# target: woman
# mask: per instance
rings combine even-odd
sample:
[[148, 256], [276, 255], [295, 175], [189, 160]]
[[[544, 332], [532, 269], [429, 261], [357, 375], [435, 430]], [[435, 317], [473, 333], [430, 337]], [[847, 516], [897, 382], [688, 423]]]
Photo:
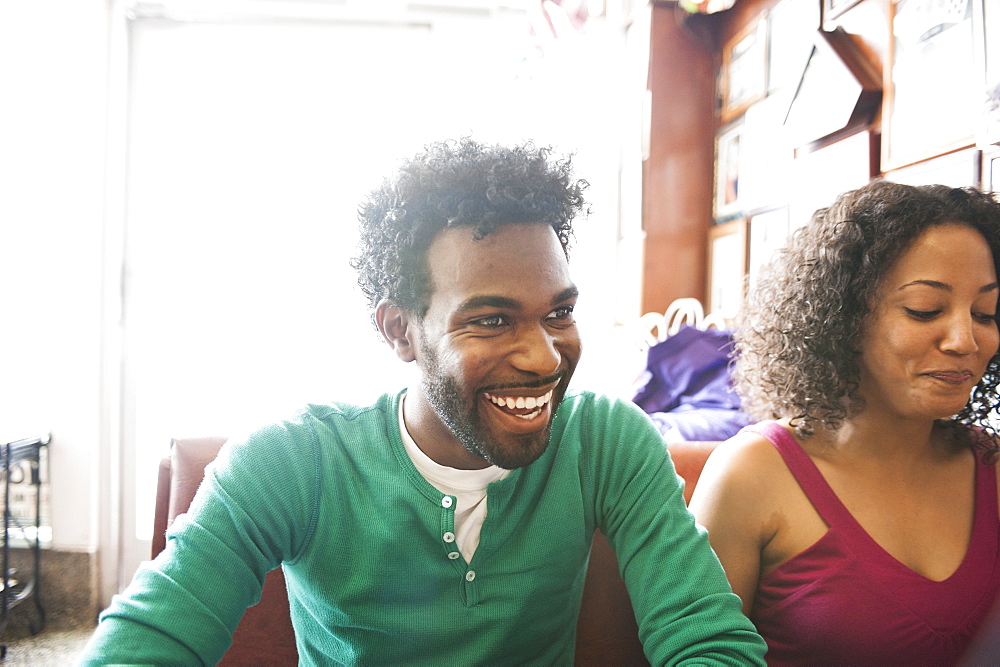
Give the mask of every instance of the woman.
[[690, 508], [704, 527], [747, 614], [767, 641], [771, 664], [950, 664], [959, 659], [987, 615], [1000, 588], [1000, 506], [997, 499], [997, 441], [987, 416], [1000, 404], [996, 390], [1000, 374], [997, 267], [1000, 260], [1000, 202], [972, 190], [875, 182], [841, 196], [832, 207], [818, 211], [758, 279], [746, 302], [736, 338], [738, 357], [735, 374], [744, 409], [763, 422], [745, 429], [714, 452], [696, 488]]

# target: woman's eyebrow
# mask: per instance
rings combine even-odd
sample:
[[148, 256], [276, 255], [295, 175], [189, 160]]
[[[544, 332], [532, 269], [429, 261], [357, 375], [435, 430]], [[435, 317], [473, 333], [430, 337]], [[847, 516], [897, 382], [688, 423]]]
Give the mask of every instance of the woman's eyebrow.
[[[899, 287], [897, 291], [913, 286], [923, 285], [942, 290], [950, 293], [954, 290], [951, 285], [939, 281], [919, 279], [903, 285]], [[1000, 288], [1000, 283], [994, 281], [979, 288], [979, 293], [986, 293]]]

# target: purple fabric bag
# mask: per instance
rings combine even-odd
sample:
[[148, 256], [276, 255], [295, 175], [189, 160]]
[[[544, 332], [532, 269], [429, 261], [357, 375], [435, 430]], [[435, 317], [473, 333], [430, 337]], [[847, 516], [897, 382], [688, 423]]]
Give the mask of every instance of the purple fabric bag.
[[751, 422], [750, 417], [740, 411], [739, 396], [732, 390], [729, 364], [733, 346], [731, 331], [715, 329], [702, 330], [683, 324], [678, 332], [650, 348], [647, 355], [647, 365], [642, 384], [632, 400], [651, 417], [667, 441], [692, 440], [725, 440]]

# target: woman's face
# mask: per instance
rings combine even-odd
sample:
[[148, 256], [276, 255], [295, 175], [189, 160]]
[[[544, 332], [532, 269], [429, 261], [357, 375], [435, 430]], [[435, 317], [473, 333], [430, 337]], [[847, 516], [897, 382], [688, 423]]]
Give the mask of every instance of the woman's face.
[[950, 223], [929, 227], [896, 261], [884, 278], [862, 336], [859, 392], [866, 402], [865, 412], [878, 411], [884, 418], [933, 419], [949, 417], [962, 410], [1000, 344], [996, 315], [998, 295], [997, 276], [989, 246], [981, 234], [969, 226]]

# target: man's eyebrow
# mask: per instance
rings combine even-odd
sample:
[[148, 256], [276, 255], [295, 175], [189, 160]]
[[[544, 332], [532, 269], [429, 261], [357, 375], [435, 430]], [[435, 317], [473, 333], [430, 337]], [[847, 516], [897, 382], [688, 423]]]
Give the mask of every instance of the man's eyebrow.
[[[951, 285], [939, 281], [931, 280], [916, 280], [903, 285], [897, 289], [901, 290], [912, 286], [923, 285], [949, 292], [953, 291]], [[996, 282], [992, 282], [979, 288], [979, 293], [986, 293], [1000, 288], [1000, 283]]]
[[579, 290], [574, 284], [557, 295], [552, 301], [553, 305], [558, 303], [577, 298], [579, 295]]
[[458, 309], [460, 312], [474, 310], [482, 308], [497, 308], [510, 310], [514, 310], [521, 307], [521, 302], [515, 299], [494, 295], [482, 295], [472, 297], [463, 302]]
[[[522, 308], [522, 304], [519, 300], [507, 297], [496, 295], [481, 295], [469, 298], [459, 306], [458, 311], [462, 312], [484, 308], [495, 308], [509, 310], [516, 310]], [[553, 298], [552, 304], [557, 304], [578, 297], [579, 293], [579, 289], [574, 285], [565, 289]]]

